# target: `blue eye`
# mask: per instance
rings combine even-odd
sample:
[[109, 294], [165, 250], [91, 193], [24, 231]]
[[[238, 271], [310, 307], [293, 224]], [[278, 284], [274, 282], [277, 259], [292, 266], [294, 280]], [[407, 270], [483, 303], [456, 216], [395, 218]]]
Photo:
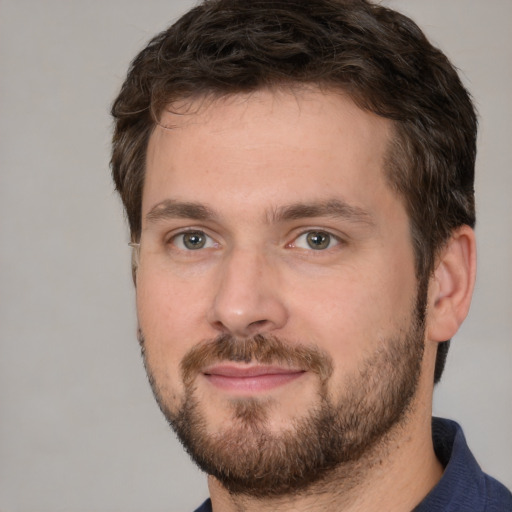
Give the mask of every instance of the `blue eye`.
[[323, 250], [331, 248], [339, 244], [339, 240], [338, 240], [332, 235], [324, 231], [310, 231], [298, 236], [293, 245], [298, 248], [318, 250]]
[[192, 250], [197, 250], [205, 248], [214, 247], [215, 243], [212, 238], [207, 235], [201, 231], [188, 231], [174, 236], [172, 239], [172, 243], [179, 249], [188, 251]]

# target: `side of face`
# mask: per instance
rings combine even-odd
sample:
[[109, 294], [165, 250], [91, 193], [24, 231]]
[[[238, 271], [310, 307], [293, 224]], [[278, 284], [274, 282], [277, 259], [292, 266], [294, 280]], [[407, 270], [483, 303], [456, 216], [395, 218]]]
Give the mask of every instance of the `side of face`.
[[[145, 362], [162, 407], [170, 416], [177, 415], [191, 395], [200, 413], [203, 431], [214, 438], [237, 426], [241, 404], [264, 404], [265, 431], [277, 436], [318, 407], [319, 397], [340, 405], [356, 386], [368, 361], [378, 361], [396, 339], [406, 342], [415, 318], [417, 287], [408, 219], [402, 202], [387, 185], [382, 168], [392, 127], [388, 121], [357, 108], [345, 95], [310, 90], [290, 92], [260, 91], [250, 95], [236, 95], [209, 102], [196, 102], [185, 115], [166, 113], [150, 138], [143, 198], [140, 260], [136, 282], [138, 319], [144, 338]], [[305, 347], [318, 351], [332, 366], [325, 382], [298, 359], [269, 361], [206, 358], [187, 384], [182, 363], [195, 351], [226, 335], [235, 344], [243, 344], [257, 335], [276, 337], [293, 350]], [[381, 400], [379, 384], [371, 400]]]

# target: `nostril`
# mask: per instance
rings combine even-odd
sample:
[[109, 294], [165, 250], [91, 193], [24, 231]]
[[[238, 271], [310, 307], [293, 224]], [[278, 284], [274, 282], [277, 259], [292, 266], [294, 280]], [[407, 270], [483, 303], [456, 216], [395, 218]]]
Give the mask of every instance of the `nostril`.
[[224, 333], [229, 332], [229, 328], [224, 325], [221, 321], [216, 321], [212, 323], [212, 326], [217, 330]]
[[263, 330], [269, 325], [272, 323], [267, 320], [263, 319], [264, 320], [260, 320], [249, 323], [246, 330], [249, 335], [253, 335]]
[[252, 326], [259, 327], [263, 325], [268, 321], [266, 320], [258, 320], [260, 321], [255, 321], [250, 323], [249, 326]]

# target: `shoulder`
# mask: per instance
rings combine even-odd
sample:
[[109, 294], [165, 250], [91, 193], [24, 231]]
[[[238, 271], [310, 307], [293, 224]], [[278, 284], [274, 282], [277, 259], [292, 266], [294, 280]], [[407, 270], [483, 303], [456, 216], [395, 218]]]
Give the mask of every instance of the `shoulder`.
[[432, 512], [437, 511], [452, 512], [512, 512], [512, 495], [506, 487], [493, 478], [483, 472], [469, 449], [461, 427], [453, 421], [437, 418], [433, 418], [433, 439], [436, 455], [445, 468], [442, 478], [434, 488], [416, 508], [414, 512]]
[[486, 491], [486, 507], [485, 512], [512, 512], [512, 493], [502, 484], [489, 475], [484, 474]]
[[195, 512], [212, 512], [212, 508], [210, 499], [207, 499], [201, 506], [194, 511]]

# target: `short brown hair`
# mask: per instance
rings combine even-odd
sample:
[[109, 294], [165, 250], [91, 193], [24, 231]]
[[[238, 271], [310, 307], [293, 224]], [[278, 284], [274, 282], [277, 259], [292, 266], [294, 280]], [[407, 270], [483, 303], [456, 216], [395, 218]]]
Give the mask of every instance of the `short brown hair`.
[[[148, 139], [163, 109], [173, 102], [205, 95], [221, 96], [267, 88], [285, 87], [296, 84], [312, 85], [345, 92], [362, 108], [394, 121], [395, 135], [390, 145], [386, 166], [386, 175], [390, 184], [403, 200], [410, 219], [418, 280], [427, 280], [434, 268], [436, 256], [454, 229], [465, 224], [473, 227], [475, 222], [474, 191], [474, 171], [477, 121], [473, 105], [454, 68], [443, 53], [432, 45], [413, 21], [397, 12], [364, 0], [207, 0], [188, 12], [167, 30], [154, 37], [133, 61], [126, 80], [112, 108], [115, 125], [111, 165], [114, 180], [125, 207], [133, 241], [139, 240], [141, 226], [141, 207]], [[449, 341], [439, 345], [435, 374], [436, 383], [442, 374]]]

